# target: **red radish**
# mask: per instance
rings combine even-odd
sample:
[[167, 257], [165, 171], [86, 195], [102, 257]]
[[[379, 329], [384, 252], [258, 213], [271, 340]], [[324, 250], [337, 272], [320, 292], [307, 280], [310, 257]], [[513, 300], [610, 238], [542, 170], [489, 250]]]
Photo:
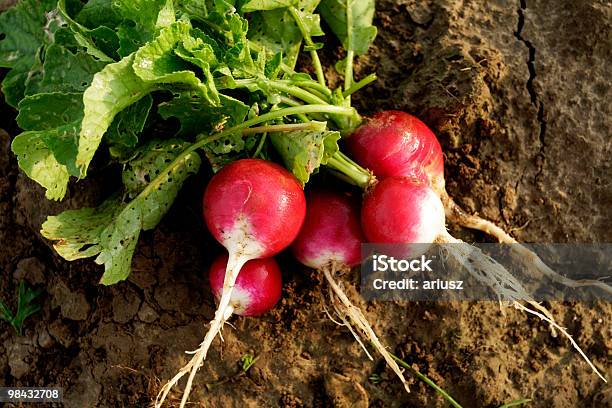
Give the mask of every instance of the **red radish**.
[[[282, 283], [281, 272], [274, 258], [263, 258], [249, 261], [243, 266], [236, 280], [230, 300], [230, 306], [233, 313], [242, 316], [259, 316], [272, 309], [281, 297]], [[209, 271], [209, 280], [212, 292], [218, 302], [221, 297], [228, 257], [226, 254], [217, 257]]]
[[205, 221], [211, 233], [230, 252], [230, 262], [273, 256], [289, 246], [301, 228], [306, 212], [304, 193], [298, 180], [284, 168], [274, 163], [258, 159], [242, 159], [227, 165], [212, 178], [204, 194], [203, 207]]
[[293, 254], [300, 262], [309, 267], [318, 269], [328, 266], [331, 262], [350, 267], [358, 265], [361, 260], [361, 243], [365, 241], [358, 216], [359, 212], [358, 206], [346, 195], [323, 190], [313, 192], [307, 196], [307, 213], [305, 222], [298, 236], [291, 246]]
[[351, 322], [371, 342], [398, 376], [408, 392], [408, 386], [398, 365], [381, 343], [371, 326], [363, 314], [350, 300], [334, 277], [336, 271], [346, 271], [360, 263], [361, 257], [361, 243], [365, 241], [359, 220], [359, 209], [356, 203], [347, 195], [329, 191], [314, 191], [308, 196], [306, 220], [298, 236], [292, 245], [292, 252], [299, 261], [305, 265], [317, 269], [323, 273], [330, 287], [330, 298], [336, 311], [340, 317], [370, 358], [369, 354], [357, 333], [352, 329]]
[[303, 223], [306, 211], [305, 197], [301, 185], [295, 177], [281, 166], [268, 161], [257, 159], [242, 159], [231, 163], [222, 168], [211, 180], [206, 189], [203, 200], [203, 212], [206, 223], [213, 236], [228, 250], [228, 260], [217, 310], [204, 339], [191, 361], [178, 372], [176, 376], [163, 387], [157, 399], [156, 406], [159, 407], [174, 384], [186, 373], [190, 373], [181, 402], [181, 408], [186, 404], [195, 374], [202, 363], [213, 340], [233, 311], [231, 306], [232, 292], [242, 266], [249, 260], [273, 256], [290, 245], [297, 235]]
[[366, 123], [354, 131], [346, 141], [349, 152], [358, 163], [372, 171], [379, 180], [395, 176], [409, 176], [429, 183], [442, 202], [448, 219], [465, 227], [482, 231], [496, 238], [499, 242], [511, 244], [511, 248], [525, 264], [529, 268], [533, 268], [555, 280], [570, 287], [589, 286], [596, 286], [612, 294], [612, 288], [603, 282], [592, 280], [573, 281], [560, 275], [547, 266], [536, 254], [521, 244], [504, 230], [493, 223], [476, 215], [467, 213], [455, 203], [445, 190], [443, 156], [439, 142], [434, 134], [422, 121], [405, 112], [391, 110], [377, 113]]
[[347, 138], [347, 146], [350, 154], [356, 161], [373, 172], [377, 178], [382, 179], [392, 176], [401, 176], [412, 177], [431, 184], [436, 189], [444, 187], [444, 177], [443, 154], [439, 143], [433, 132], [421, 121], [415, 117], [404, 112], [391, 110], [377, 113], [365, 124], [360, 127]]
[[[384, 243], [428, 244], [435, 242], [445, 244], [444, 249], [457, 261], [464, 266], [472, 276], [495, 290], [501, 301], [508, 301], [516, 308], [535, 315], [548, 323], [553, 329], [557, 329], [567, 338], [599, 377], [606, 381], [566, 330], [557, 324], [548, 310], [537, 302], [525, 291], [520, 282], [501, 265], [478, 248], [467, 244], [451, 236], [446, 230], [442, 203], [431, 187], [421, 181], [405, 177], [389, 177], [377, 183], [366, 195], [362, 209], [361, 218], [365, 234], [370, 241]], [[532, 308], [523, 305], [520, 301], [526, 301]]]
[[368, 241], [382, 243], [432, 243], [444, 227], [444, 210], [439, 198], [426, 183], [413, 179], [402, 177], [389, 177], [377, 183], [370, 193], [365, 196], [362, 209], [362, 225]]

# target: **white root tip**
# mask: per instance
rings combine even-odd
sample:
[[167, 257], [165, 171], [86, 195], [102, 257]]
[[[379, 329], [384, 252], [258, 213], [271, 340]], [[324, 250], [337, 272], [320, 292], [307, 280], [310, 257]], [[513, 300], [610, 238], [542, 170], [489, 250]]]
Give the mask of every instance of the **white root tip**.
[[[448, 232], [444, 231], [439, 238], [439, 242], [452, 244], [444, 247], [454, 259], [466, 268], [473, 277], [492, 288], [498, 296], [500, 302], [509, 303], [518, 309], [536, 316], [548, 323], [554, 336], [557, 330], [563, 334], [596, 374], [605, 382], [607, 381], [567, 331], [556, 323], [550, 311], [533, 299], [525, 290], [517, 279], [500, 264], [477, 248], [451, 236]], [[520, 301], [526, 301], [533, 309], [524, 306]]]
[[[336, 312], [337, 316], [339, 316], [343, 323], [338, 324], [344, 326], [349, 330], [364, 352], [371, 361], [375, 361], [372, 356], [367, 349], [367, 348], [363, 343], [360, 337], [354, 330], [347, 318], [347, 313], [340, 310], [337, 299], [333, 291], [330, 286], [329, 290], [330, 300]], [[336, 321], [332, 319], [332, 321]]]
[[[533, 314], [557, 329], [569, 340], [572, 345], [587, 363], [594, 372], [606, 383], [608, 383], [606, 379], [587, 356], [573, 338], [566, 330], [566, 329], [559, 325], [553, 320], [542, 313], [538, 312], [523, 305], [517, 302], [514, 302], [514, 307], [527, 313]], [[527, 302], [533, 306], [536, 306], [531, 302]]]
[[214, 339], [221, 331], [224, 323], [231, 315], [233, 311], [233, 307], [230, 303], [232, 291], [241, 267], [250, 259], [234, 256], [230, 253], [227, 266], [222, 293], [214, 318], [211, 322], [204, 339], [197, 350], [186, 353], [193, 354], [192, 359], [183, 367], [179, 371], [175, 376], [162, 387], [155, 400], [155, 408], [161, 408], [170, 391], [185, 374], [189, 373], [189, 375], [180, 404], [180, 408], [184, 408], [187, 403], [190, 393], [195, 375], [201, 366]]
[[[364, 350], [365, 348], [359, 337], [352, 328], [350, 321], [362, 332], [363, 336], [369, 340], [377, 351], [382, 355], [388, 365], [395, 373], [401, 381], [406, 391], [410, 392], [408, 384], [404, 377], [401, 369], [380, 341], [362, 312], [355, 306], [352, 303], [343, 290], [335, 280], [332, 275], [330, 268], [323, 268], [324, 274], [330, 286], [330, 297], [336, 311], [340, 317]], [[371, 356], [366, 349], [366, 354], [371, 358]]]

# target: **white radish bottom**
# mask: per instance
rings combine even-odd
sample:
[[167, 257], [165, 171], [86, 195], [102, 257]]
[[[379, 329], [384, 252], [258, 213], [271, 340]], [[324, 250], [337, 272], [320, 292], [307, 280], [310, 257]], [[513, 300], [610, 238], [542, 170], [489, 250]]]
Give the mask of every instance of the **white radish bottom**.
[[460, 207], [453, 200], [444, 189], [440, 192], [440, 197], [445, 209], [446, 217], [449, 221], [468, 228], [481, 231], [495, 238], [501, 243], [511, 244], [510, 248], [517, 256], [525, 266], [556, 281], [566, 286], [574, 288], [588, 286], [594, 286], [612, 294], [612, 287], [604, 282], [596, 280], [573, 280], [565, 277], [556, 272], [545, 264], [538, 256], [538, 255], [521, 244], [509, 234], [495, 224], [476, 215], [468, 214]]
[[155, 408], [160, 408], [172, 388], [185, 374], [189, 373], [189, 375], [181, 401], [180, 408], [184, 408], [187, 402], [191, 389], [195, 375], [205, 359], [208, 351], [216, 335], [220, 333], [224, 324], [231, 316], [234, 310], [233, 306], [230, 303], [232, 292], [239, 273], [242, 267], [252, 257], [238, 256], [230, 253], [228, 260], [221, 297], [213, 320], [210, 323], [210, 327], [198, 349], [192, 352], [194, 357], [169, 381], [164, 385], [156, 397]]
[[[492, 288], [498, 296], [500, 303], [505, 302], [522, 311], [535, 315], [550, 325], [553, 336], [556, 336], [556, 329], [563, 334], [596, 374], [605, 382], [607, 381], [565, 329], [556, 323], [550, 311], [534, 300], [525, 290], [517, 279], [499, 263], [479, 249], [453, 237], [444, 229], [436, 242], [446, 244], [445, 248], [449, 255], [466, 268], [473, 277]], [[531, 308], [524, 305], [520, 301], [526, 302]]]
[[339, 284], [335, 280], [333, 274], [337, 271], [333, 262], [331, 264], [321, 269], [325, 276], [329, 285], [330, 299], [339, 317], [343, 320], [343, 324], [348, 328], [361, 346], [365, 351], [369, 358], [372, 359], [358, 334], [354, 331], [351, 323], [356, 326], [361, 333], [374, 347], [383, 357], [389, 366], [396, 374], [399, 378], [404, 386], [407, 392], [411, 392], [400, 368], [381, 342], [360, 309], [354, 306]]

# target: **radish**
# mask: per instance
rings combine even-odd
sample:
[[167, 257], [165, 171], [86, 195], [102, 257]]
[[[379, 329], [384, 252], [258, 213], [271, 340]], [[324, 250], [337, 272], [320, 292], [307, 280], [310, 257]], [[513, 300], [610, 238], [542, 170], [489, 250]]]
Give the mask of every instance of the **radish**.
[[306, 211], [305, 197], [301, 185], [293, 175], [279, 165], [261, 159], [241, 159], [233, 162], [222, 168], [211, 180], [206, 189], [203, 200], [203, 212], [206, 223], [211, 233], [228, 251], [228, 260], [217, 310], [204, 339], [191, 361], [177, 373], [175, 377], [164, 386], [158, 395], [156, 406], [160, 406], [173, 385], [186, 373], [190, 372], [181, 403], [181, 408], [186, 404], [195, 374], [202, 363], [212, 342], [234, 310], [231, 304], [232, 292], [242, 266], [250, 260], [270, 257], [278, 253], [290, 245], [297, 235], [303, 223]]
[[[236, 280], [227, 311], [242, 316], [259, 316], [272, 309], [279, 300], [281, 295], [282, 285], [281, 271], [274, 258], [264, 258], [251, 260], [244, 264]], [[213, 263], [209, 271], [209, 280], [212, 292], [217, 302], [219, 302], [223, 289], [223, 284], [229, 256], [225, 254], [218, 257]]]
[[366, 123], [354, 131], [347, 140], [347, 147], [350, 154], [356, 161], [370, 170], [380, 179], [392, 176], [404, 176], [416, 178], [422, 181], [429, 181], [436, 191], [444, 188], [444, 175], [443, 156], [440, 144], [432, 131], [421, 121], [412, 115], [399, 111], [390, 110], [377, 113]]
[[[447, 231], [445, 225], [445, 216], [440, 199], [430, 186], [420, 180], [404, 177], [389, 177], [375, 184], [373, 189], [367, 193], [364, 199], [361, 215], [362, 224], [366, 238], [372, 242], [387, 243], [428, 244], [435, 242], [445, 244], [444, 250], [466, 268], [471, 275], [495, 290], [500, 300], [508, 301], [516, 308], [535, 315], [548, 323], [552, 328], [560, 331], [571, 343], [599, 377], [606, 381], [600, 373], [565, 329], [557, 324], [548, 310], [534, 300], [524, 289], [518, 280], [501, 265], [479, 249], [451, 236]], [[532, 308], [525, 306], [518, 301], [526, 301]]]
[[[466, 213], [446, 192], [444, 177], [443, 154], [438, 140], [434, 134], [422, 121], [405, 112], [390, 110], [377, 113], [366, 123], [354, 131], [347, 140], [348, 151], [357, 162], [371, 171], [380, 180], [393, 176], [408, 176], [430, 184], [443, 203], [447, 217], [450, 221], [465, 227], [482, 231], [492, 236], [500, 242], [510, 244], [511, 249], [515, 252], [525, 265], [561, 283], [571, 287], [596, 286], [612, 294], [612, 288], [603, 282], [595, 280], [585, 280], [575, 281], [561, 276], [549, 267], [532, 251], [522, 245], [509, 234], [495, 224], [476, 215]], [[406, 242], [430, 242], [426, 239]]]
[[359, 264], [361, 260], [361, 243], [365, 240], [360, 224], [358, 206], [346, 195], [329, 191], [322, 190], [313, 192], [308, 196], [306, 220], [298, 236], [291, 246], [292, 254], [303, 264], [322, 272], [329, 284], [329, 291], [330, 299], [337, 313], [369, 357], [372, 358], [363, 344], [359, 336], [352, 328], [351, 321], [381, 354], [387, 363], [398, 376], [408, 392], [408, 386], [400, 368], [380, 341], [360, 309], [354, 306], [344, 291], [341, 284], [337, 283], [334, 276], [336, 272], [349, 272], [350, 268]]
[[369, 242], [386, 243], [429, 243], [434, 241], [444, 227], [444, 211], [440, 200], [427, 183], [417, 179], [398, 177], [390, 177], [378, 182], [364, 199], [362, 211], [362, 225]]
[[361, 243], [365, 241], [359, 219], [359, 208], [347, 195], [324, 190], [318, 190], [310, 193], [307, 198], [307, 211], [304, 225], [291, 247], [292, 252], [297, 259], [306, 266], [317, 269], [323, 268], [332, 262], [349, 268], [358, 265], [361, 261]]

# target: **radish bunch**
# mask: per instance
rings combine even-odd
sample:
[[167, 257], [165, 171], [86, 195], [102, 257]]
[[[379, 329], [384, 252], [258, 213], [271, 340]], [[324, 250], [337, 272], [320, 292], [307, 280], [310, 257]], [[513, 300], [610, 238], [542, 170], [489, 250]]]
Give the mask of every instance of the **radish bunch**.
[[[442, 152], [436, 137], [421, 121], [403, 112], [389, 111], [379, 113], [348, 137], [347, 145], [356, 162], [338, 151], [337, 156], [345, 165], [331, 168], [365, 189], [361, 208], [348, 196], [341, 193], [321, 190], [311, 192], [306, 200], [301, 184], [285, 169], [271, 162], [257, 159], [242, 159], [225, 166], [211, 180], [205, 191], [203, 202], [204, 219], [212, 234], [228, 251], [214, 262], [209, 273], [209, 279], [218, 307], [205, 338], [189, 363], [160, 391], [156, 405], [160, 406], [170, 390], [186, 373], [190, 373], [180, 407], [186, 404], [194, 377], [214, 339], [231, 315], [257, 316], [270, 310], [280, 297], [281, 287], [280, 271], [272, 257], [290, 245], [294, 256], [302, 263], [323, 272], [328, 284], [329, 299], [334, 310], [369, 356], [362, 339], [366, 338], [383, 357], [408, 390], [402, 371], [381, 342], [364, 315], [349, 298], [337, 278], [361, 262], [361, 244], [365, 242], [408, 244], [453, 243], [444, 249], [476, 278], [495, 290], [499, 298], [528, 313], [536, 315], [564, 334], [597, 374], [601, 375], [567, 332], [555, 322], [549, 311], [531, 298], [519, 282], [501, 265], [478, 249], [452, 237], [446, 230], [446, 217], [461, 224], [490, 233], [504, 242], [517, 242], [492, 223], [462, 212], [445, 191]], [[518, 253], [529, 254], [528, 260], [541, 269], [543, 263], [523, 246]], [[519, 302], [526, 301], [530, 308]]]

